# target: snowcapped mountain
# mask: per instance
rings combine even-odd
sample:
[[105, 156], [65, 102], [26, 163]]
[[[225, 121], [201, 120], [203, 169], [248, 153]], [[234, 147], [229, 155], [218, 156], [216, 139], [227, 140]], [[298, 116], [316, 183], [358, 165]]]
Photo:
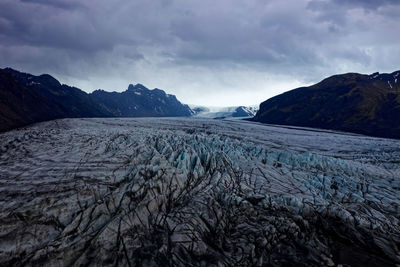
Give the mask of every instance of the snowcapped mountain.
[[212, 107], [198, 106], [192, 105], [190, 106], [193, 112], [192, 116], [196, 117], [205, 118], [244, 118], [253, 117], [256, 113], [258, 111], [258, 107], [254, 106], [248, 106], [220, 107]]

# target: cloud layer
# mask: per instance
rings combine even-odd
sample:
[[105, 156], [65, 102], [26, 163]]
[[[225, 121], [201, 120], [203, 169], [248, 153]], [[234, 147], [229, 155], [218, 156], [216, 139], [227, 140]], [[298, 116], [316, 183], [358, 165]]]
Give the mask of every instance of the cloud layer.
[[137, 0], [133, 1], [117, 0], [80, 1], [76, 0], [1, 0], [0, 5], [0, 67], [9, 66], [33, 73], [50, 73], [64, 82], [75, 85], [87, 91], [91, 91], [98, 88], [121, 91], [130, 83], [140, 82], [150, 87], [159, 87], [175, 94], [186, 103], [210, 105], [221, 105], [256, 104], [276, 94], [301, 85], [316, 82], [328, 75], [345, 72], [389, 72], [400, 69], [400, 36], [397, 29], [400, 22], [400, 3], [394, 0], [288, 0], [282, 1], [250, 0], [246, 1], [230, 0], [198, 0]]

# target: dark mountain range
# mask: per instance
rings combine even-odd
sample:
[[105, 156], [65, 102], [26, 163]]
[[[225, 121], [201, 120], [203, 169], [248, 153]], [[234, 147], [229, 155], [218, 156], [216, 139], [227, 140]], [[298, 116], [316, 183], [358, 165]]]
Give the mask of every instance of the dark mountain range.
[[10, 68], [0, 69], [0, 131], [4, 131], [37, 122], [61, 118], [100, 117], [177, 116], [191, 116], [191, 111], [189, 107], [180, 103], [175, 96], [166, 94], [164, 91], [157, 89], [149, 90], [142, 85], [130, 86], [127, 91], [120, 93], [110, 93], [100, 90], [95, 91], [91, 94], [86, 93], [80, 89], [63, 84], [48, 74], [37, 76], [17, 71]]
[[298, 88], [274, 97], [267, 100], [260, 105], [260, 109], [252, 120], [264, 123], [310, 127], [345, 131], [380, 137], [400, 138], [400, 70], [389, 74], [383, 74], [375, 73], [371, 75], [365, 75], [353, 73], [332, 76], [313, 86]]
[[157, 89], [150, 90], [141, 84], [134, 85], [130, 84], [127, 90], [123, 92], [107, 92], [103, 90], [97, 90], [90, 94], [90, 97], [103, 108], [117, 117], [166, 117], [189, 116], [193, 113], [192, 112], [188, 105], [183, 105], [174, 95], [166, 94], [163, 90]]
[[20, 72], [9, 68], [0, 69], [0, 131], [4, 131], [37, 122], [61, 118], [94, 117], [109, 117], [113, 115], [105, 110], [91, 99], [88, 94], [77, 88], [60, 84], [56, 79], [49, 75], [45, 74], [38, 76]]
[[30, 74], [24, 73], [8, 68], [4, 70], [7, 71], [23, 85], [29, 88], [40, 95], [48, 101], [59, 107], [58, 109], [49, 111], [49, 115], [52, 113], [59, 118], [66, 117], [108, 117], [113, 115], [102, 108], [90, 98], [88, 94], [78, 88], [69, 86], [61, 83], [53, 77], [47, 74], [36, 76]]

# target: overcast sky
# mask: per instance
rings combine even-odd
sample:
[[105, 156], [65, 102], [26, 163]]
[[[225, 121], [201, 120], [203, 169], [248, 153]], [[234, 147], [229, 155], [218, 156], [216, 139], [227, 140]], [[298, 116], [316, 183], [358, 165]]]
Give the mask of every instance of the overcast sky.
[[270, 97], [293, 88], [314, 83], [330, 75], [347, 72], [371, 73], [376, 71], [391, 72], [400, 69], [400, 1], [392, 0], [195, 0], [0, 0], [0, 67], [11, 67], [34, 74], [49, 73], [64, 83], [76, 86], [88, 92], [101, 88], [108, 91], [124, 91], [130, 83], [141, 83], [150, 88], [160, 88], [176, 95], [183, 103], [219, 106], [258, 104]]

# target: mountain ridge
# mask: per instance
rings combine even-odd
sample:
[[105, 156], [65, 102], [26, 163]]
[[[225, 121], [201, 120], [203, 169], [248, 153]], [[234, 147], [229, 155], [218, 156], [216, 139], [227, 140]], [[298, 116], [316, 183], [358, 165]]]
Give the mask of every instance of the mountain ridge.
[[97, 103], [115, 116], [120, 117], [166, 117], [187, 116], [191, 116], [191, 110], [188, 105], [183, 104], [177, 100], [176, 96], [168, 94], [163, 90], [156, 88], [151, 90], [140, 84], [135, 84], [137, 85], [130, 84], [126, 90], [122, 92], [109, 92], [102, 90], [96, 90], [88, 95]]
[[[192, 112], [188, 106], [181, 103], [174, 95], [168, 94], [164, 91], [156, 88], [152, 90], [147, 89], [143, 84], [129, 85], [127, 90], [123, 92], [109, 92], [102, 90], [96, 90], [89, 94], [76, 87], [69, 86], [65, 84], [61, 84], [58, 80], [49, 74], [35, 75], [18, 71], [11, 68], [0, 69], [0, 132], [38, 122], [55, 119], [64, 118], [103, 117], [136, 117], [153, 116], [157, 117], [166, 116], [190, 116]], [[102, 96], [111, 97], [110, 101], [102, 99]]]
[[260, 109], [252, 120], [258, 122], [283, 125], [287, 125], [337, 130], [380, 137], [400, 138], [400, 71], [396, 71], [389, 74], [385, 73], [381, 74], [377, 72], [369, 75], [354, 73], [339, 74], [331, 76], [314, 85], [297, 88], [266, 100], [260, 104]]

